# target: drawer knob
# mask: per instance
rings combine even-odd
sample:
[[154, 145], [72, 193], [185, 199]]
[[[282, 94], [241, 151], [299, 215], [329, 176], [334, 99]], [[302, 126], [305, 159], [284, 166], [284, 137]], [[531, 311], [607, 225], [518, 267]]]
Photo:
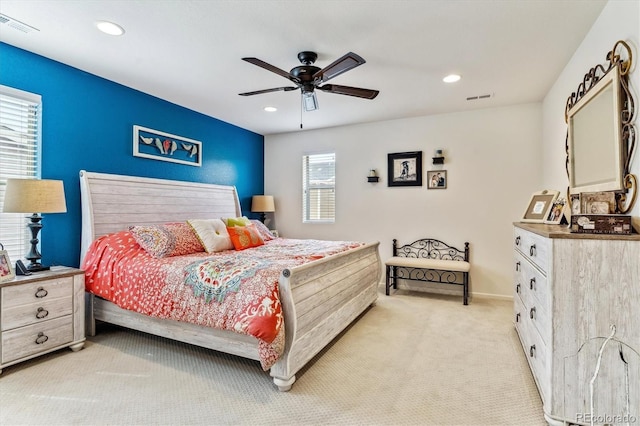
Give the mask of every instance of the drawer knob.
[[533, 306], [530, 310], [530, 318], [533, 319], [534, 319], [536, 311], [536, 308], [534, 307]]
[[520, 236], [517, 236], [515, 239], [515, 243], [518, 247], [520, 244]]
[[534, 244], [530, 246], [530, 256], [535, 256], [536, 254], [536, 245]]
[[48, 295], [48, 291], [41, 287], [39, 287], [35, 293], [35, 297], [38, 298], [43, 298], [47, 296]]
[[530, 279], [530, 290], [535, 290], [535, 284], [536, 282], [535, 277]]
[[41, 344], [45, 343], [48, 339], [48, 335], [47, 337], [43, 332], [39, 332], [37, 337], [35, 341], [36, 344]]
[[519, 321], [521, 315], [522, 314], [518, 313], [516, 315], [516, 322], [520, 322]]
[[519, 261], [517, 263], [516, 261], [516, 266], [515, 270], [518, 271], [520, 270], [520, 265], [521, 265]]
[[36, 318], [41, 319], [42, 319], [48, 316], [49, 312], [45, 309], [41, 307], [39, 307], [36, 314]]
[[516, 292], [519, 293], [520, 293], [520, 289], [521, 285], [519, 284], [517, 284], [516, 287]]
[[533, 344], [530, 348], [530, 357], [534, 357], [535, 355], [536, 350], [536, 346], [534, 345]]

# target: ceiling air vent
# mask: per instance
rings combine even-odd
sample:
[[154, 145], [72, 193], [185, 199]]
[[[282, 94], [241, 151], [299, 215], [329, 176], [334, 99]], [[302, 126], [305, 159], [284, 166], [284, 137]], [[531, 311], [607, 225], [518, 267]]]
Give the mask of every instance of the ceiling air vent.
[[478, 100], [487, 99], [493, 97], [493, 94], [485, 94], [483, 95], [474, 96], [468, 97], [465, 99], [468, 101]]
[[8, 26], [24, 33], [29, 33], [33, 31], [39, 31], [38, 29], [8, 16], [0, 13], [0, 24]]

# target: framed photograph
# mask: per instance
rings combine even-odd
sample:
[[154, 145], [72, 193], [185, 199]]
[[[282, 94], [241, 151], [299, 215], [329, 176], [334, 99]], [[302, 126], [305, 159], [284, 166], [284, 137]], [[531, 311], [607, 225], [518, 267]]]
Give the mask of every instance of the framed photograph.
[[0, 282], [3, 282], [11, 280], [15, 277], [15, 274], [9, 257], [8, 252], [4, 250], [0, 250]]
[[559, 195], [559, 191], [547, 190], [542, 191], [532, 194], [532, 195], [521, 222], [544, 223], [549, 216], [551, 208]]
[[447, 189], [447, 170], [438, 170], [436, 171], [427, 171], [427, 185], [428, 189]]
[[422, 186], [422, 151], [418, 151], [414, 152], [394, 153], [388, 154], [388, 186]]
[[585, 192], [580, 195], [581, 214], [614, 214], [616, 209], [615, 192]]
[[557, 198], [553, 203], [548, 215], [544, 223], [551, 224], [560, 224], [565, 213], [565, 209], [567, 206], [566, 200], [563, 198]]
[[199, 141], [143, 127], [134, 124], [133, 129], [133, 156], [164, 161], [194, 166], [202, 166], [202, 143]]

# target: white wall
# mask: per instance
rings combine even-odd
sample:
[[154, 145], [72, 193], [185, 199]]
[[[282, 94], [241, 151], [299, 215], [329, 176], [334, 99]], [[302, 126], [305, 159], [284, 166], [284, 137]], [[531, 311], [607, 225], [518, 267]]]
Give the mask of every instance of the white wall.
[[[276, 201], [275, 226], [284, 237], [371, 241], [381, 241], [380, 253], [383, 260], [391, 255], [391, 242], [394, 237], [405, 244], [424, 237], [435, 237], [462, 249], [465, 241], [471, 242], [471, 293], [512, 296], [512, 223], [521, 218], [532, 193], [541, 189], [541, 104], [526, 104], [509, 107], [405, 119], [336, 128], [265, 136], [265, 193], [274, 195]], [[302, 224], [302, 156], [307, 153], [336, 151], [337, 208], [335, 225]], [[423, 150], [423, 179], [425, 184], [421, 187], [387, 187], [387, 153]], [[444, 190], [426, 189], [426, 172], [439, 167], [448, 171], [448, 187]], [[436, 148], [443, 148], [446, 159], [443, 166], [433, 166], [431, 158]], [[376, 184], [368, 183], [366, 177], [370, 168], [377, 169], [382, 181]]]
[[[560, 188], [565, 192], [568, 184], [565, 166], [565, 142], [567, 126], [564, 120], [564, 112], [567, 98], [576, 91], [584, 76], [591, 68], [598, 64], [607, 64], [606, 55], [618, 40], [625, 40], [632, 47], [634, 66], [629, 78], [636, 103], [636, 151], [640, 150], [640, 133], [638, 116], [640, 112], [640, 98], [638, 92], [640, 85], [640, 68], [638, 64], [640, 57], [640, 1], [611, 0], [607, 4], [587, 35], [545, 98], [543, 104], [543, 186], [551, 188]], [[636, 152], [631, 165], [631, 172], [640, 178], [640, 152]], [[637, 202], [631, 213], [637, 224], [640, 213], [640, 202]]]

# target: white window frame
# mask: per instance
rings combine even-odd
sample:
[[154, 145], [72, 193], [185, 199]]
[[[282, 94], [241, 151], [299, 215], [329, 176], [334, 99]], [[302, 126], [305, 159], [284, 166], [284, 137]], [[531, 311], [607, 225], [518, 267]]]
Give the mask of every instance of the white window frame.
[[[335, 152], [326, 152], [324, 153], [305, 154], [302, 158], [302, 213], [302, 219], [303, 223], [335, 223], [336, 193], [336, 183], [335, 179], [336, 171], [336, 157]], [[318, 170], [314, 171], [309, 165], [314, 162], [330, 162], [331, 169], [327, 170]], [[323, 203], [320, 197], [329, 193], [327, 201]], [[316, 194], [316, 200], [312, 203], [311, 196]]]
[[24, 213], [2, 213], [7, 178], [35, 179], [40, 177], [41, 130], [42, 112], [42, 96], [6, 86], [0, 84], [0, 232], [0, 242], [8, 253], [12, 262], [23, 258], [29, 250], [31, 235], [27, 226], [28, 222]]

